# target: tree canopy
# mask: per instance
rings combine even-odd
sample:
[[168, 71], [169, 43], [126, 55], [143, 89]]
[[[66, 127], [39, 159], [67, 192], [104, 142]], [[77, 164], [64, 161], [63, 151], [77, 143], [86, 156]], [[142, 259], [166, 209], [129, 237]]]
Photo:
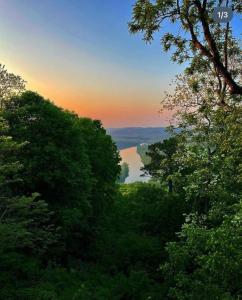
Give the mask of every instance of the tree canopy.
[[[133, 8], [133, 15], [132, 20], [129, 24], [130, 33], [142, 32], [144, 35], [144, 40], [148, 42], [152, 41], [155, 33], [159, 31], [168, 20], [173, 25], [174, 31], [170, 31], [162, 34], [161, 42], [165, 51], [173, 49], [172, 59], [182, 64], [185, 61], [190, 61], [190, 72], [203, 68], [208, 69], [211, 64], [225, 87], [228, 87], [231, 94], [242, 94], [242, 87], [237, 81], [237, 76], [233, 74], [230, 63], [228, 65], [228, 54], [231, 49], [231, 28], [228, 23], [225, 25], [218, 24], [213, 18], [213, 11], [217, 4], [217, 1], [211, 1], [191, 0], [187, 1], [175, 0], [161, 1], [137, 0]], [[234, 13], [241, 13], [242, 9], [240, 0], [227, 0], [225, 6], [231, 6]], [[219, 1], [219, 5], [223, 5], [223, 1]], [[182, 31], [176, 30], [177, 27], [182, 29]]]

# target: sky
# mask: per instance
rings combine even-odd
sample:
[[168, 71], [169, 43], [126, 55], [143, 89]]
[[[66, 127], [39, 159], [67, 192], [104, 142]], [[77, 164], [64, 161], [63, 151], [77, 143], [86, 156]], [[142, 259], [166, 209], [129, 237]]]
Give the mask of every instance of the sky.
[[159, 113], [161, 99], [166, 90], [171, 90], [170, 84], [175, 75], [182, 72], [183, 67], [171, 62], [169, 54], [163, 54], [158, 38], [150, 45], [145, 44], [141, 35], [130, 35], [127, 24], [131, 17], [133, 0], [0, 0], [0, 63], [5, 64], [9, 71], [22, 76], [27, 82], [27, 88], [36, 91], [59, 106], [74, 111], [82, 116], [100, 119], [106, 127], [155, 126], [163, 126], [169, 124], [170, 112]]

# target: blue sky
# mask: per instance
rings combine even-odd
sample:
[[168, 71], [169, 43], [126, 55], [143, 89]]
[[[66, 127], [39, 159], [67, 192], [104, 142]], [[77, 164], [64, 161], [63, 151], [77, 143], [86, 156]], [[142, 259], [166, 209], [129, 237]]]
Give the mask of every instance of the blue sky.
[[[129, 35], [127, 24], [131, 17], [132, 7], [135, 1], [131, 0], [4, 0], [0, 2], [0, 62], [6, 65], [9, 70], [19, 74], [28, 81], [28, 88], [35, 90], [54, 101], [58, 105], [76, 111], [81, 115], [101, 119], [106, 127], [139, 126], [157, 126], [167, 124], [169, 114], [159, 115], [160, 101], [164, 91], [171, 88], [169, 84], [176, 74], [182, 72], [184, 66], [180, 66], [170, 61], [170, 55], [163, 53], [158, 38], [150, 45], [143, 43], [141, 35]], [[168, 24], [165, 30], [169, 30]]]

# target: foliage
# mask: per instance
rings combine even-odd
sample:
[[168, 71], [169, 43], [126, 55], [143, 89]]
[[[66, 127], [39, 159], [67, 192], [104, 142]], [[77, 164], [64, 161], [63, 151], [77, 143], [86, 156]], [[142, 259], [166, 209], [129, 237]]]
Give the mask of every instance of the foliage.
[[42, 263], [47, 261], [45, 256], [50, 254], [50, 249], [57, 243], [58, 237], [58, 231], [51, 221], [53, 215], [49, 210], [46, 202], [39, 199], [38, 193], [31, 196], [21, 196], [16, 193], [15, 185], [21, 180], [19, 173], [22, 166], [16, 159], [17, 154], [25, 144], [16, 143], [7, 133], [7, 124], [2, 118], [0, 121], [0, 212], [0, 267], [1, 271], [0, 276], [0, 299], [13, 299], [15, 292], [21, 292], [23, 287], [29, 285], [37, 279], [39, 269]]
[[97, 120], [93, 120], [85, 118], [78, 118], [76, 125], [78, 130], [81, 132], [83, 141], [85, 142], [88, 158], [91, 170], [92, 188], [90, 197], [91, 201], [93, 218], [92, 220], [95, 224], [95, 219], [99, 218], [112, 203], [116, 187], [115, 183], [119, 173], [120, 173], [120, 165], [119, 167], [120, 157], [115, 144], [112, 140], [110, 136], [106, 134], [106, 130], [102, 126], [101, 122]]
[[177, 242], [168, 243], [167, 249], [169, 253], [169, 260], [163, 267], [164, 274], [170, 282], [169, 294], [171, 299], [240, 299], [242, 292], [241, 286], [242, 274], [241, 270], [242, 254], [242, 217], [241, 202], [232, 209], [233, 214], [225, 215], [222, 222], [219, 226], [211, 227], [207, 226], [203, 219], [192, 216], [189, 221], [184, 226], [180, 236], [181, 240]]
[[58, 108], [50, 102], [45, 100], [37, 94], [32, 92], [25, 92], [21, 96], [12, 98], [6, 103], [6, 107], [3, 114], [9, 125], [9, 132], [15, 140], [22, 142], [27, 140], [28, 144], [19, 155], [19, 159], [22, 163], [24, 167], [23, 174], [23, 185], [22, 189], [32, 192], [37, 191], [50, 203], [59, 204], [67, 202], [74, 205], [81, 200], [86, 201], [87, 196], [90, 189], [90, 182], [88, 182], [90, 172], [83, 140], [79, 130], [74, 125], [74, 120], [75, 116]]
[[4, 106], [5, 102], [11, 97], [15, 95], [17, 95], [24, 91], [25, 87], [25, 81], [19, 76], [8, 72], [4, 65], [0, 64], [0, 108], [1, 110]]
[[6, 104], [3, 114], [9, 124], [9, 132], [15, 140], [21, 142], [27, 140], [29, 144], [18, 154], [18, 159], [23, 164], [22, 181], [19, 186], [19, 191], [25, 193], [39, 192], [55, 211], [61, 225], [64, 229], [65, 243], [71, 253], [77, 253], [89, 243], [90, 235], [97, 218], [111, 198], [119, 169], [118, 165], [119, 157], [111, 138], [107, 135], [99, 122], [80, 118], [74, 114], [57, 107], [34, 92], [26, 92], [19, 96], [11, 98]]
[[185, 202], [179, 199], [177, 195], [169, 195], [157, 184], [139, 183], [120, 185], [120, 193], [114, 204], [113, 211], [104, 219], [100, 229], [100, 234], [95, 244], [96, 250], [93, 255], [95, 261], [95, 257], [99, 257], [99, 261], [110, 271], [115, 272], [129, 272], [135, 268], [143, 270], [146, 269], [154, 271], [159, 264], [161, 257], [165, 257], [164, 248], [166, 242], [175, 239], [175, 232], [179, 230], [183, 220], [183, 213], [186, 211]]
[[129, 176], [129, 165], [125, 162], [121, 164], [121, 171], [119, 176], [117, 180], [118, 183], [124, 183], [126, 178]]
[[[133, 8], [133, 16], [132, 20], [129, 24], [130, 33], [142, 32], [144, 35], [144, 40], [149, 42], [153, 39], [155, 32], [159, 31], [161, 27], [166, 21], [173, 25], [175, 29], [173, 32], [167, 32], [163, 34], [161, 40], [165, 52], [174, 49], [172, 60], [182, 63], [186, 61], [190, 61], [190, 65], [188, 69], [190, 73], [202, 69], [206, 72], [212, 67], [216, 72], [218, 78], [225, 88], [229, 89], [230, 93], [242, 95], [242, 87], [236, 82], [237, 76], [231, 72], [228, 62], [228, 54], [231, 49], [231, 44], [232, 30], [229, 25], [222, 25], [215, 22], [213, 18], [213, 13], [214, 9], [217, 5], [217, 1], [202, 1], [198, 0], [180, 1], [173, 0], [171, 1], [161, 1], [137, 0]], [[225, 6], [232, 6], [233, 12], [241, 13], [241, 3], [237, 0], [227, 0]], [[183, 29], [182, 31], [177, 30], [175, 24]], [[219, 1], [220, 6], [223, 1]]]
[[[131, 32], [143, 31], [146, 42], [150, 40], [166, 19], [181, 26], [183, 30], [176, 35], [169, 32], [162, 36], [164, 50], [175, 49], [173, 59], [179, 63], [189, 60], [190, 64], [183, 75], [177, 77], [176, 88], [173, 94], [167, 94], [163, 102], [163, 108], [178, 108], [177, 118], [179, 127], [169, 139], [150, 145], [148, 151], [150, 159], [144, 170], [154, 178], [148, 183], [116, 184], [129, 173], [127, 165], [122, 166], [124, 175], [120, 174], [120, 158], [116, 146], [99, 121], [80, 117], [55, 105], [37, 94], [29, 91], [22, 93], [25, 84], [20, 77], [8, 73], [4, 66], [0, 65], [0, 225], [0, 299], [75, 300], [87, 299], [94, 300], [142, 300], [177, 299], [181, 300], [230, 299], [240, 299], [242, 294], [241, 285], [242, 277], [241, 268], [242, 254], [241, 225], [242, 167], [241, 84], [241, 51], [233, 36], [229, 23], [225, 26], [215, 24], [211, 17], [216, 1], [160, 1], [138, 0], [134, 6], [133, 19], [130, 25]], [[233, 11], [241, 12], [239, 1], [233, 0]], [[168, 183], [168, 192], [163, 183]]]
[[[151, 163], [145, 166], [146, 171], [162, 182], [168, 179], [172, 181], [181, 197], [183, 194], [188, 204], [189, 213], [178, 236], [180, 240], [168, 243], [167, 248], [169, 257], [167, 262], [161, 264], [163, 288], [167, 288], [166, 299], [239, 299], [241, 295], [241, 249], [242, 245], [241, 234], [241, 175], [242, 138], [241, 125], [241, 51], [237, 41], [233, 38], [232, 29], [229, 24], [223, 25], [214, 23], [212, 16], [216, 1], [149, 1], [137, 0], [133, 10], [133, 18], [129, 26], [131, 32], [142, 32], [146, 41], [150, 42], [155, 34], [166, 21], [178, 24], [184, 30], [164, 33], [161, 40], [165, 51], [174, 50], [172, 58], [179, 63], [189, 61], [190, 63], [182, 75], [177, 76], [175, 91], [171, 94], [167, 93], [162, 102], [162, 109], [175, 109], [180, 132], [165, 143], [158, 143], [150, 146]], [[226, 1], [225, 6], [232, 5], [233, 11], [241, 12], [241, 4], [237, 1]], [[219, 5], [224, 4], [219, 0]]]
[[147, 174], [151, 175], [154, 178], [161, 180], [161, 182], [167, 182], [169, 191], [172, 192], [174, 187], [173, 181], [171, 176], [178, 170], [178, 164], [173, 157], [177, 150], [178, 144], [178, 140], [175, 136], [165, 140], [148, 146], [147, 156], [150, 158], [150, 161], [144, 166], [143, 171]]
[[144, 166], [150, 163], [150, 158], [147, 154], [149, 145], [147, 144], [141, 144], [137, 146], [137, 152], [140, 156], [142, 162]]

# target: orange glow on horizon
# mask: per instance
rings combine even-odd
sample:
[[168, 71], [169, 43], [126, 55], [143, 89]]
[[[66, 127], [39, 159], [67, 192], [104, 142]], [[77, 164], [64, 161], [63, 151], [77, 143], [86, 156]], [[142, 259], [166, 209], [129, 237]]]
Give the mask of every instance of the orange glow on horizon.
[[105, 127], [142, 127], [167, 126], [172, 115], [171, 111], [166, 111], [161, 114], [159, 113], [161, 96], [153, 93], [146, 89], [134, 90], [128, 88], [120, 90], [116, 88], [109, 90], [107, 86], [102, 86], [101, 81], [97, 84], [95, 89], [88, 86], [78, 87], [70, 82], [69, 85], [67, 79], [63, 78], [56, 78], [48, 77], [38, 74], [33, 78], [32, 72], [25, 69], [24, 63], [18, 63], [16, 68], [15, 64], [6, 61], [7, 68], [12, 72], [21, 76], [27, 80], [27, 88], [37, 92], [44, 97], [53, 101], [56, 105], [74, 112], [81, 116], [100, 120]]
[[[159, 112], [160, 106], [158, 101], [157, 104], [144, 102], [139, 104], [135, 101], [127, 103], [120, 97], [115, 99], [105, 97], [102, 95], [98, 96], [85, 94], [81, 95], [78, 95], [67, 93], [66, 96], [62, 94], [58, 96], [58, 92], [53, 92], [54, 95], [47, 97], [58, 106], [76, 113], [80, 116], [101, 120], [101, 121], [105, 127], [135, 127], [164, 126], [169, 125], [169, 119], [171, 118], [172, 112], [166, 111], [161, 114]], [[40, 93], [46, 97], [47, 92]]]

